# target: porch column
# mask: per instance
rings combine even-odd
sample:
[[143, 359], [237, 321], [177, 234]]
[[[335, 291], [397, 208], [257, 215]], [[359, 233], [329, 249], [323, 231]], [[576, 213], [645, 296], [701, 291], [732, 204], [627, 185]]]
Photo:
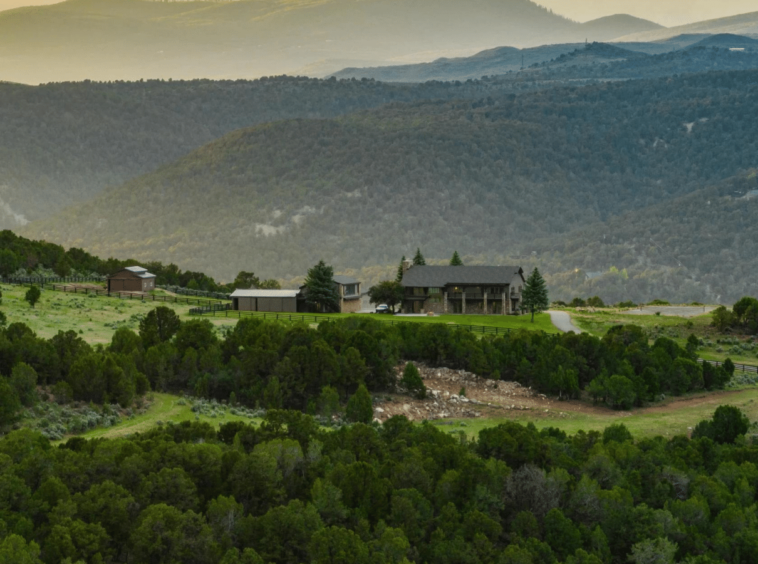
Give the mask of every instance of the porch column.
[[466, 312], [466, 297], [465, 288], [464, 291], [462, 293], [462, 314], [465, 314]]
[[448, 293], [446, 292], [444, 292], [443, 301], [443, 313], [446, 314], [448, 313]]
[[488, 315], [489, 314], [488, 307], [488, 299], [487, 292], [484, 292], [484, 314]]
[[506, 298], [506, 293], [502, 293], [502, 303], [501, 305], [502, 315], [507, 315], [508, 305]]

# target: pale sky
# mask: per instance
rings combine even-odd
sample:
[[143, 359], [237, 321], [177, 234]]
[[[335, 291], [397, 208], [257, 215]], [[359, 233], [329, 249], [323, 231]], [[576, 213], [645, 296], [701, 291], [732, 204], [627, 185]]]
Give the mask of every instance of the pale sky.
[[754, 0], [604, 0], [534, 0], [539, 4], [552, 9], [555, 12], [580, 22], [588, 21], [600, 17], [623, 13], [650, 20], [668, 27], [758, 11], [758, 2]]
[[[754, 0], [578, 0], [534, 0], [538, 3], [551, 9], [555, 12], [581, 22], [612, 14], [625, 13], [651, 20], [668, 27], [745, 13], [758, 11], [758, 2]], [[61, 0], [0, 0], [0, 11], [23, 6], [58, 3]]]

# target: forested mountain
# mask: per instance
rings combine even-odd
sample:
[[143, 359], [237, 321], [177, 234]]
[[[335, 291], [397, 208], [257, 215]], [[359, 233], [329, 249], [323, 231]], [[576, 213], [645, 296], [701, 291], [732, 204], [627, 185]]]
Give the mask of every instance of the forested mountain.
[[650, 207], [693, 192], [749, 169], [755, 164], [758, 90], [758, 71], [683, 76], [662, 80], [608, 83], [584, 88], [555, 89], [520, 96], [495, 94], [476, 102], [430, 102], [389, 106], [336, 119], [283, 121], [235, 132], [166, 167], [102, 194], [93, 201], [27, 227], [25, 234], [83, 248], [98, 254], [173, 261], [227, 280], [243, 268], [271, 278], [301, 275], [319, 256], [329, 259], [336, 268], [395, 263], [399, 255], [421, 244], [428, 256], [448, 256], [452, 247], [466, 254], [532, 253], [535, 237], [555, 235], [632, 210]]
[[417, 86], [388, 85], [369, 82], [325, 81], [303, 78], [280, 77], [253, 81], [227, 81], [79, 83], [50, 84], [36, 87], [0, 83], [0, 228], [13, 228], [57, 211], [70, 204], [87, 200], [108, 186], [115, 186], [170, 162], [233, 130], [261, 123], [297, 117], [310, 118], [331, 117], [391, 102], [443, 98], [480, 98], [496, 86], [483, 84], [432, 84]]
[[0, 80], [30, 83], [67, 80], [130, 80], [144, 78], [255, 78], [263, 75], [295, 73], [308, 66], [332, 59], [340, 61], [324, 73], [347, 67], [345, 60], [418, 62], [444, 56], [466, 55], [504, 44], [528, 46], [557, 42], [612, 39], [618, 35], [661, 28], [651, 22], [624, 17], [581, 24], [565, 19], [528, 0], [299, 0], [286, 0], [223, 2], [153, 2], [141, 0], [70, 0], [50, 6], [18, 9], [0, 13]]
[[[625, 300], [646, 301], [663, 296], [682, 302], [701, 301], [732, 303], [744, 295], [758, 295], [758, 281], [755, 275], [758, 270], [758, 172], [751, 172], [667, 202], [629, 213], [555, 239], [545, 240], [536, 245], [542, 267], [555, 274], [551, 279], [554, 299], [565, 299], [575, 295], [602, 295], [604, 299], [614, 303]], [[602, 276], [585, 281], [585, 272], [603, 272]], [[579, 268], [578, 276], [561, 274]]]
[[[698, 35], [684, 36], [668, 41], [649, 43], [602, 43], [549, 45], [526, 49], [505, 47], [484, 51], [473, 56], [453, 59], [442, 58], [430, 63], [362, 68], [348, 68], [333, 74], [338, 78], [367, 78], [395, 82], [422, 82], [430, 80], [449, 81], [475, 79], [485, 76], [510, 74], [510, 80], [554, 80], [558, 78], [570, 80], [584, 79], [651, 78], [682, 73], [694, 73], [715, 70], [744, 70], [758, 67], [758, 41], [749, 37], [723, 34], [703, 37]], [[744, 49], [744, 53], [732, 49]]]
[[[746, 70], [758, 68], [758, 49], [735, 50], [728, 48], [709, 46], [703, 41], [683, 49], [657, 55], [649, 55], [624, 49], [614, 45], [601, 43], [589, 44], [568, 54], [564, 54], [552, 61], [536, 65], [513, 78], [519, 80], [553, 81], [558, 80], [604, 80], [653, 78], [671, 76], [679, 74], [721, 70]], [[752, 41], [748, 38], [741, 39]]]

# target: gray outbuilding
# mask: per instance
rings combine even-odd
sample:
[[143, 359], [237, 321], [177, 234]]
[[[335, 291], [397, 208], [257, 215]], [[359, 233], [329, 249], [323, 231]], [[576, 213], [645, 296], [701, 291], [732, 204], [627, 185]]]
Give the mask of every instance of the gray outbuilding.
[[287, 313], [293, 313], [297, 312], [297, 302], [298, 290], [273, 290], [253, 289], [245, 290], [237, 289], [231, 296], [233, 310], [238, 311], [284, 312]]

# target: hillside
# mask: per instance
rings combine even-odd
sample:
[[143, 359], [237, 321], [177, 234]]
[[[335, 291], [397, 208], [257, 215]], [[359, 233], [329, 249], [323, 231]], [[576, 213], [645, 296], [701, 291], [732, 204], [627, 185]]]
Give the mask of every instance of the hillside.
[[[514, 80], [539, 81], [549, 83], [553, 81], [588, 80], [643, 79], [664, 77], [687, 73], [691, 74], [709, 71], [726, 71], [758, 69], [758, 49], [734, 50], [730, 48], [710, 46], [705, 39], [683, 49], [661, 54], [648, 56], [644, 54], [623, 49], [613, 44], [596, 43], [587, 45], [568, 54], [563, 54], [554, 60], [534, 66], [510, 78]], [[733, 44], [747, 45], [751, 38], [734, 36]]]
[[758, 11], [734, 16], [704, 21], [675, 27], [646, 31], [621, 36], [616, 40], [623, 41], [644, 42], [659, 41], [668, 39], [685, 34], [736, 34], [740, 35], [753, 34], [758, 34]]
[[564, 275], [554, 275], [552, 288], [555, 299], [566, 299], [576, 295], [600, 295], [611, 303], [625, 300], [648, 301], [657, 297], [670, 297], [680, 302], [701, 301], [732, 304], [744, 295], [758, 295], [758, 282], [755, 277], [758, 266], [758, 173], [752, 171], [745, 174], [676, 199], [610, 219], [604, 223], [570, 233], [559, 239], [541, 241], [536, 247], [548, 270], [557, 273], [580, 269], [584, 272], [596, 272], [604, 275], [586, 281], [572, 279]]
[[40, 219], [69, 205], [88, 200], [108, 186], [114, 186], [171, 162], [233, 130], [266, 122], [294, 118], [327, 118], [396, 101], [408, 102], [423, 99], [476, 98], [486, 96], [491, 86], [482, 84], [402, 86], [363, 82], [322, 81], [304, 78], [280, 77], [253, 81], [128, 82], [51, 84], [34, 87], [0, 83], [0, 228], [15, 228], [31, 220]]
[[611, 18], [585, 25], [570, 21], [526, 0], [284, 0], [225, 2], [152, 2], [141, 0], [68, 0], [58, 4], [0, 12], [0, 80], [29, 83], [91, 79], [100, 80], [133, 80], [143, 78], [254, 78], [265, 75], [292, 74], [316, 64], [324, 74], [349, 66], [346, 61], [420, 62], [446, 56], [468, 55], [501, 45], [532, 46], [548, 43], [610, 40], [619, 35], [660, 28], [655, 24], [627, 18]]
[[496, 256], [504, 252], [531, 253], [535, 237], [561, 234], [577, 227], [680, 197], [750, 168], [754, 164], [756, 113], [745, 109], [755, 105], [757, 72], [703, 74], [663, 80], [613, 83], [579, 89], [558, 89], [519, 96], [493, 96], [478, 102], [442, 102], [394, 105], [331, 120], [290, 120], [237, 131], [161, 169], [102, 194], [93, 201], [24, 228], [25, 235], [78, 246], [102, 256], [127, 256], [171, 261], [227, 280], [243, 268], [267, 277], [296, 277], [321, 256], [340, 268], [396, 263], [398, 256], [421, 246], [429, 257], [445, 257], [455, 248], [468, 255]]
[[[549, 45], [527, 49], [505, 47], [484, 51], [473, 56], [450, 59], [443, 58], [430, 63], [407, 65], [344, 69], [332, 75], [338, 78], [365, 78], [393, 82], [422, 82], [430, 80], [446, 81], [476, 79], [485, 76], [512, 75], [502, 80], [523, 81], [566, 79], [571, 80], [585, 79], [600, 80], [623, 78], [654, 78], [686, 72], [693, 73], [715, 70], [744, 70], [758, 67], [758, 41], [748, 37], [723, 34], [703, 37], [699, 35], [683, 36], [667, 41], [648, 43], [602, 43]], [[744, 49], [746, 53], [730, 51], [736, 49]]]

